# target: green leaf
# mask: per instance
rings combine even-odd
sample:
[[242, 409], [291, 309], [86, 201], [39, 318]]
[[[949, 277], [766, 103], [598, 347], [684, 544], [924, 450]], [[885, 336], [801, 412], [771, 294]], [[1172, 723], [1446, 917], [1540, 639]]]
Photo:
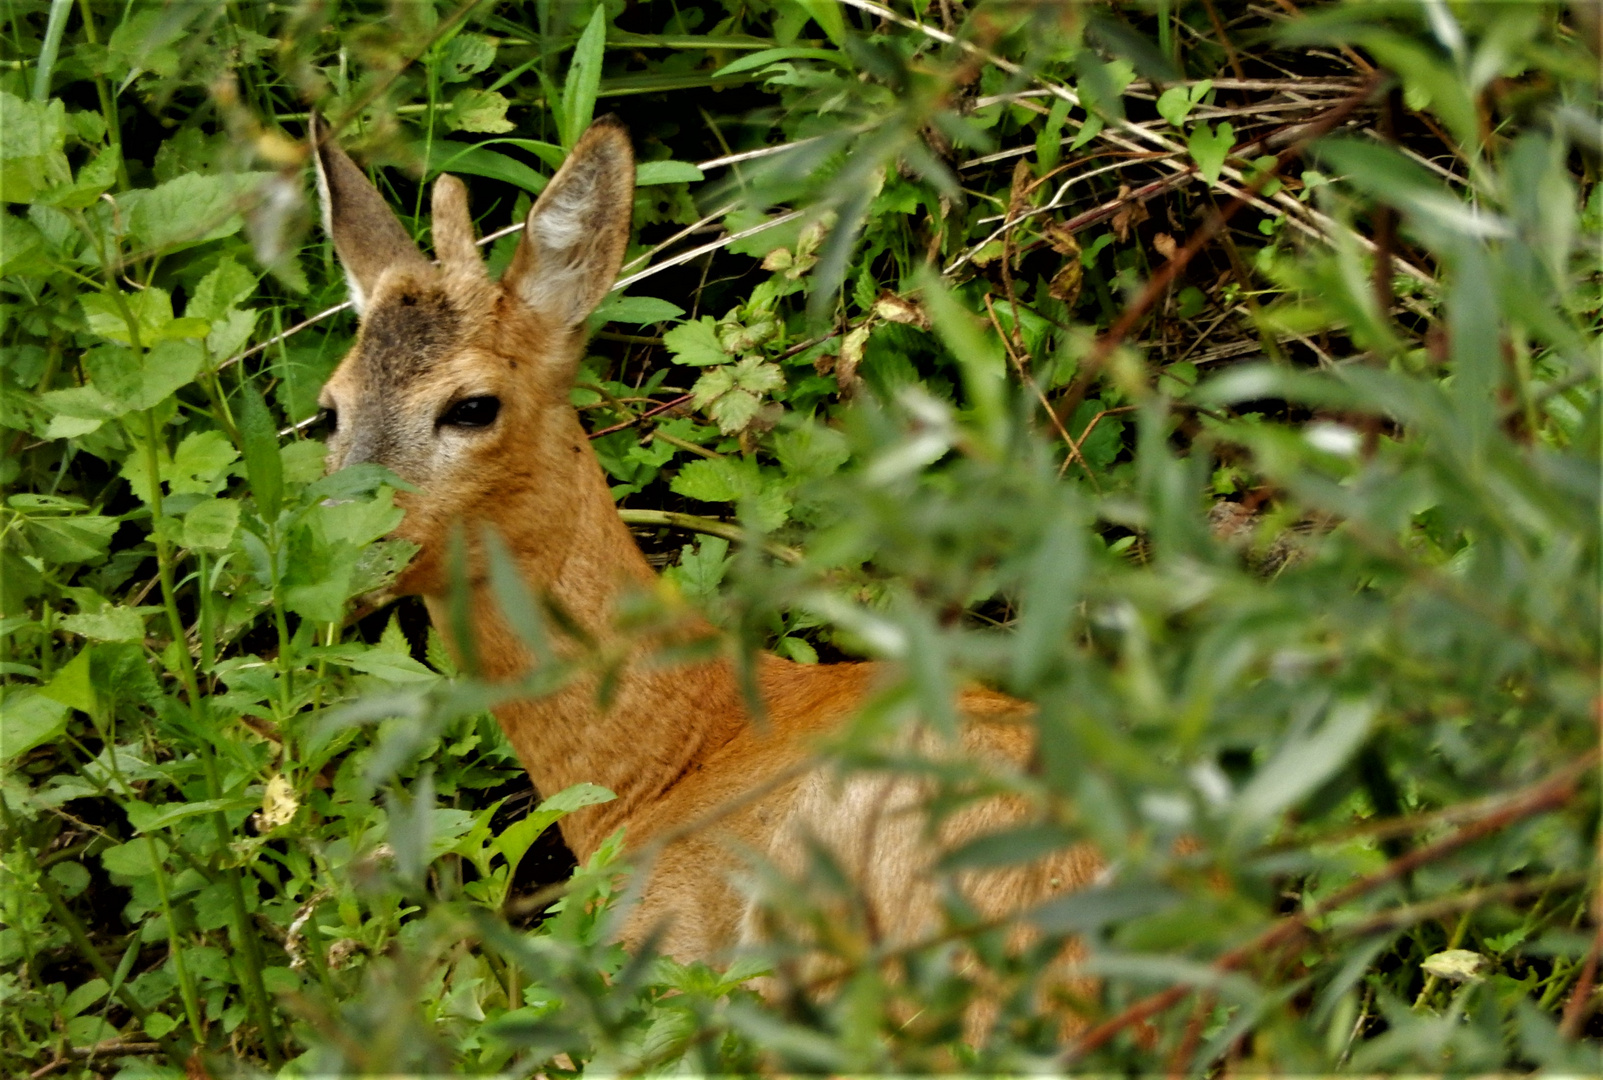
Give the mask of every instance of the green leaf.
[[748, 490], [748, 486], [740, 482], [738, 472], [717, 459], [697, 459], [683, 466], [670, 483], [670, 489], [675, 493], [690, 498], [708, 502], [733, 502]]
[[824, 32], [831, 42], [838, 47], [844, 47], [846, 39], [846, 27], [843, 9], [836, 0], [796, 0], [797, 5], [806, 11]]
[[246, 382], [241, 386], [238, 419], [242, 439], [247, 475], [261, 515], [268, 521], [276, 520], [281, 506], [283, 490], [283, 471], [279, 451], [276, 427], [264, 401], [252, 383]]
[[1253, 777], [1235, 800], [1233, 829], [1239, 834], [1246, 829], [1263, 824], [1294, 805], [1343, 767], [1368, 734], [1376, 711], [1374, 703], [1367, 700], [1343, 700], [1332, 705], [1323, 724], [1313, 733], [1287, 742]]
[[1453, 244], [1459, 236], [1500, 237], [1509, 234], [1508, 222], [1484, 208], [1466, 203], [1424, 168], [1392, 148], [1366, 140], [1338, 137], [1321, 140], [1315, 148], [1319, 158], [1346, 175], [1344, 179], [1380, 200], [1394, 206], [1409, 216], [1415, 225], [1427, 229], [1434, 244]]
[[194, 380], [204, 361], [204, 352], [197, 341], [168, 339], [159, 341], [147, 351], [141, 352], [114, 346], [105, 346], [89, 350], [83, 357], [84, 368], [96, 390], [120, 404], [123, 411], [147, 409], [157, 405], [179, 389]]
[[[101, 862], [108, 872], [123, 878], [134, 879], [153, 875], [165, 860], [169, 850], [165, 842], [157, 838], [141, 838], [106, 849], [101, 854]], [[154, 846], [154, 862], [152, 848]]]
[[[116, 296], [102, 292], [85, 293], [80, 298], [90, 330], [101, 336], [122, 344], [131, 344], [136, 332], [142, 345], [148, 347], [161, 337], [165, 329], [173, 320], [173, 310], [169, 293], [159, 288], [153, 287]], [[133, 320], [133, 328], [129, 324], [129, 314]]]
[[68, 706], [31, 688], [22, 688], [7, 694], [0, 704], [0, 761], [9, 762], [21, 756], [35, 747], [55, 739], [65, 731], [69, 715]]
[[747, 391], [736, 388], [718, 396], [708, 408], [709, 415], [717, 424], [721, 433], [728, 435], [738, 433], [748, 426], [761, 409], [761, 401], [757, 396]]
[[442, 81], [448, 83], [459, 82], [487, 69], [495, 59], [498, 45], [492, 40], [480, 34], [463, 32], [456, 35], [440, 50], [438, 68]]
[[186, 173], [154, 188], [126, 192], [119, 197], [131, 240], [148, 251], [174, 251], [231, 235], [239, 230], [243, 221], [240, 212], [257, 186], [277, 175], [264, 172], [231, 173]]
[[607, 16], [605, 4], [597, 4], [588, 23], [577, 44], [567, 72], [562, 95], [562, 129], [564, 149], [571, 149], [591, 122], [600, 86], [601, 71], [604, 57]]
[[785, 377], [778, 365], [764, 361], [758, 356], [746, 356], [734, 366], [732, 373], [736, 385], [752, 394], [761, 395], [783, 388], [785, 384]]
[[982, 332], [978, 320], [958, 304], [935, 273], [926, 266], [921, 268], [917, 279], [924, 299], [926, 309], [936, 330], [959, 364], [966, 397], [982, 435], [992, 448], [999, 448], [1003, 444], [1007, 418], [1005, 412], [1005, 362], [1000, 345], [993, 335]]
[[224, 257], [197, 285], [185, 309], [185, 315], [214, 322], [224, 318], [255, 291], [259, 277], [231, 257]]
[[675, 363], [693, 366], [703, 366], [727, 363], [731, 358], [723, 349], [719, 342], [714, 319], [710, 316], [703, 316], [698, 320], [685, 323], [664, 334], [664, 343]]
[[0, 198], [13, 203], [29, 203], [47, 189], [71, 182], [71, 173], [64, 151], [67, 129], [65, 107], [61, 100], [53, 99], [47, 102], [28, 102], [0, 90], [0, 130], [5, 134], [0, 140]]
[[1193, 129], [1188, 139], [1188, 150], [1197, 164], [1199, 172], [1210, 184], [1218, 181], [1225, 160], [1234, 142], [1233, 126], [1227, 122], [1214, 129], [1204, 123], [1198, 123]]
[[75, 709], [88, 713], [95, 712], [96, 695], [91, 672], [91, 657], [94, 647], [85, 647], [67, 664], [60, 669], [49, 683], [39, 689], [40, 694]]
[[168, 483], [170, 494], [215, 494], [226, 485], [229, 466], [240, 457], [240, 453], [221, 431], [212, 430], [188, 434], [179, 444], [168, 466], [163, 470], [162, 479]]
[[655, 297], [639, 296], [625, 296], [614, 294], [608, 297], [597, 309], [592, 318], [599, 325], [609, 322], [619, 322], [640, 325], [648, 325], [682, 317], [685, 311], [677, 305]]
[[689, 600], [703, 607], [711, 607], [733, 560], [729, 555], [729, 542], [722, 537], [702, 536], [694, 547], [688, 545], [682, 548], [678, 565], [669, 568], [667, 576]]
[[1186, 86], [1174, 85], [1165, 90], [1156, 103], [1157, 112], [1174, 127], [1182, 127], [1185, 119], [1193, 107], [1194, 101]]
[[711, 77], [716, 78], [755, 70], [783, 60], [798, 59], [816, 59], [830, 61], [843, 66], [849, 66], [849, 59], [840, 51], [802, 47], [777, 47], [763, 50], [740, 57], [715, 71]]
[[498, 92], [465, 87], [454, 96], [443, 118], [448, 129], [473, 132], [498, 133], [514, 130], [515, 125], [504, 117], [509, 104], [505, 96]]
[[230, 546], [237, 528], [240, 512], [240, 504], [236, 499], [210, 498], [194, 505], [185, 513], [182, 540], [184, 547], [221, 552]]
[[696, 182], [705, 179], [701, 169], [693, 163], [678, 161], [667, 160], [661, 161], [642, 162], [636, 166], [636, 187], [686, 182]]
[[468, 145], [448, 140], [439, 140], [431, 145], [426, 174], [432, 177], [444, 172], [482, 176], [510, 184], [537, 196], [548, 182], [548, 178], [522, 162], [508, 156], [477, 145]]
[[109, 642], [143, 642], [145, 634], [144, 612], [158, 610], [154, 608], [135, 608], [107, 605], [96, 611], [78, 613], [62, 617], [59, 624], [63, 630], [94, 640]]

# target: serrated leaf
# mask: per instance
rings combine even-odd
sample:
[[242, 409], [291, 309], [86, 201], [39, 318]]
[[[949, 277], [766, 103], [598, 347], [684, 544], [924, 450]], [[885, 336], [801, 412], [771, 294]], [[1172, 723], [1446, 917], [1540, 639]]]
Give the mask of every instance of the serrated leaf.
[[227, 317], [230, 311], [252, 294], [258, 282], [258, 276], [230, 257], [225, 257], [197, 285], [185, 309], [184, 315], [214, 321]]
[[756, 356], [748, 356], [735, 365], [733, 371], [734, 381], [740, 388], [757, 395], [767, 394], [784, 387], [785, 379], [782, 370], [775, 364], [766, 362]]
[[185, 547], [203, 550], [218, 551], [226, 550], [230, 546], [238, 524], [240, 509], [239, 501], [232, 499], [209, 498], [191, 507], [184, 515], [182, 542]]
[[77, 613], [61, 617], [59, 625], [64, 629], [92, 640], [110, 642], [143, 642], [145, 632], [144, 611], [152, 609], [138, 609], [121, 606], [106, 606], [97, 611]]
[[665, 333], [663, 340], [675, 363], [693, 366], [705, 366], [727, 363], [731, 358], [723, 349], [718, 338], [715, 321], [711, 316], [703, 316], [696, 321], [688, 322]]
[[447, 127], [454, 130], [484, 133], [500, 133], [514, 130], [515, 125], [504, 117], [509, 103], [505, 96], [498, 92], [466, 87], [453, 97], [450, 107], [443, 117]]
[[458, 34], [449, 41], [441, 51], [438, 68], [442, 81], [449, 83], [462, 81], [488, 68], [495, 58], [497, 47], [495, 42], [482, 35], [464, 32]]
[[283, 469], [278, 448], [277, 429], [264, 401], [252, 383], [247, 382], [242, 385], [238, 417], [248, 478], [260, 512], [268, 520], [276, 519], [281, 506], [283, 490]]
[[735, 434], [747, 427], [761, 409], [761, 402], [758, 397], [744, 390], [736, 388], [721, 395], [709, 407], [708, 412], [723, 434]]
[[275, 172], [230, 173], [185, 173], [155, 188], [131, 191], [119, 196], [130, 238], [139, 246], [149, 251], [172, 251], [232, 235], [242, 227], [241, 211], [258, 185], [275, 177]]

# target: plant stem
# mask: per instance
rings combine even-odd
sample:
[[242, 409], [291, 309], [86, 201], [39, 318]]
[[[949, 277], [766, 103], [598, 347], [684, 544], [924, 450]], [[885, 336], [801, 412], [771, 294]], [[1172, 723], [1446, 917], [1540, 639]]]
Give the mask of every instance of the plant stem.
[[[152, 515], [152, 538], [156, 548], [160, 586], [174, 646], [170, 651], [189, 702], [191, 716], [197, 731], [203, 730], [208, 719], [202, 701], [193, 659], [186, 645], [187, 637], [177, 604], [173, 573], [174, 556], [161, 524], [162, 503], [159, 448], [160, 431], [153, 408], [145, 411], [145, 454], [148, 477], [147, 496]], [[224, 864], [220, 867], [230, 901], [233, 936], [244, 970], [244, 989], [247, 1007], [261, 1034], [270, 1066], [277, 1069], [281, 1060], [275, 1026], [261, 973], [263, 964], [258, 942], [251, 930], [238, 867]], [[209, 798], [218, 800], [223, 795], [213, 748], [205, 739], [197, 741]], [[216, 835], [219, 859], [225, 858], [231, 847], [232, 835], [224, 815], [218, 810], [210, 814]]]

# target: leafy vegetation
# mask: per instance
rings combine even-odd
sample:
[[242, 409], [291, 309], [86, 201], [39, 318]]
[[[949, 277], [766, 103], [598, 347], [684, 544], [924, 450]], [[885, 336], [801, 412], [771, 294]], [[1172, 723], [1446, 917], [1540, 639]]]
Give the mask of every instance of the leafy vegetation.
[[[279, 1075], [814, 1070], [1588, 1070], [1597, 1063], [1599, 638], [1599, 23], [1595, 4], [1189, 0], [1089, 4], [839, 0], [409, 0], [386, 5], [6, 0], [0, 7], [0, 412], [3, 831], [0, 1062], [13, 1075], [222, 1076], [244, 1063]], [[308, 207], [304, 130], [311, 106], [331, 117], [422, 241], [425, 182], [445, 170], [467, 178], [493, 270], [510, 259], [515, 223], [594, 114], [616, 110], [640, 153], [635, 242], [574, 391], [622, 512], [684, 599], [711, 610], [736, 643], [803, 660], [877, 656], [898, 676], [825, 751], [840, 769], [916, 769], [934, 777], [943, 813], [989, 790], [968, 765], [896, 753], [911, 724], [950, 725], [953, 689], [977, 679], [1035, 703], [1041, 760], [1015, 793], [1039, 810], [1034, 824], [948, 859], [948, 875], [1092, 840], [1108, 860], [1106, 882], [1028, 913], [1040, 940], [1019, 956], [952, 894], [946, 931], [920, 948], [888, 950], [856, 916], [847, 878], [822, 859], [798, 881], [752, 870], [787, 933], [724, 972], [623, 953], [609, 941], [629, 886], [617, 842], [571, 873], [547, 828], [603, 790], [532, 793], [486, 707], [492, 691], [452, 665], [418, 607], [370, 603], [405, 559], [389, 475], [365, 468], [323, 477], [315, 394], [356, 331], [340, 273]], [[1030, 991], [1044, 960], [1074, 937], [1098, 994], [1045, 1010]], [[833, 954], [844, 974], [830, 995], [800, 993], [791, 960], [808, 949]], [[968, 1042], [963, 1009], [977, 995], [997, 1003], [994, 1027]], [[786, 992], [761, 1000], [744, 983], [766, 970]]]

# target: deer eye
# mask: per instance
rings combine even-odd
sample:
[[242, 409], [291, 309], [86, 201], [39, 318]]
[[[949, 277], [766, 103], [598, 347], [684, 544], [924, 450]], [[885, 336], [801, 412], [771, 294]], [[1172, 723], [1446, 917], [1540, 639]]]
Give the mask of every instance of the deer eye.
[[474, 428], [486, 427], [496, 419], [501, 404], [498, 398], [491, 396], [479, 396], [463, 399], [453, 404], [437, 419], [437, 426], [450, 426]]

